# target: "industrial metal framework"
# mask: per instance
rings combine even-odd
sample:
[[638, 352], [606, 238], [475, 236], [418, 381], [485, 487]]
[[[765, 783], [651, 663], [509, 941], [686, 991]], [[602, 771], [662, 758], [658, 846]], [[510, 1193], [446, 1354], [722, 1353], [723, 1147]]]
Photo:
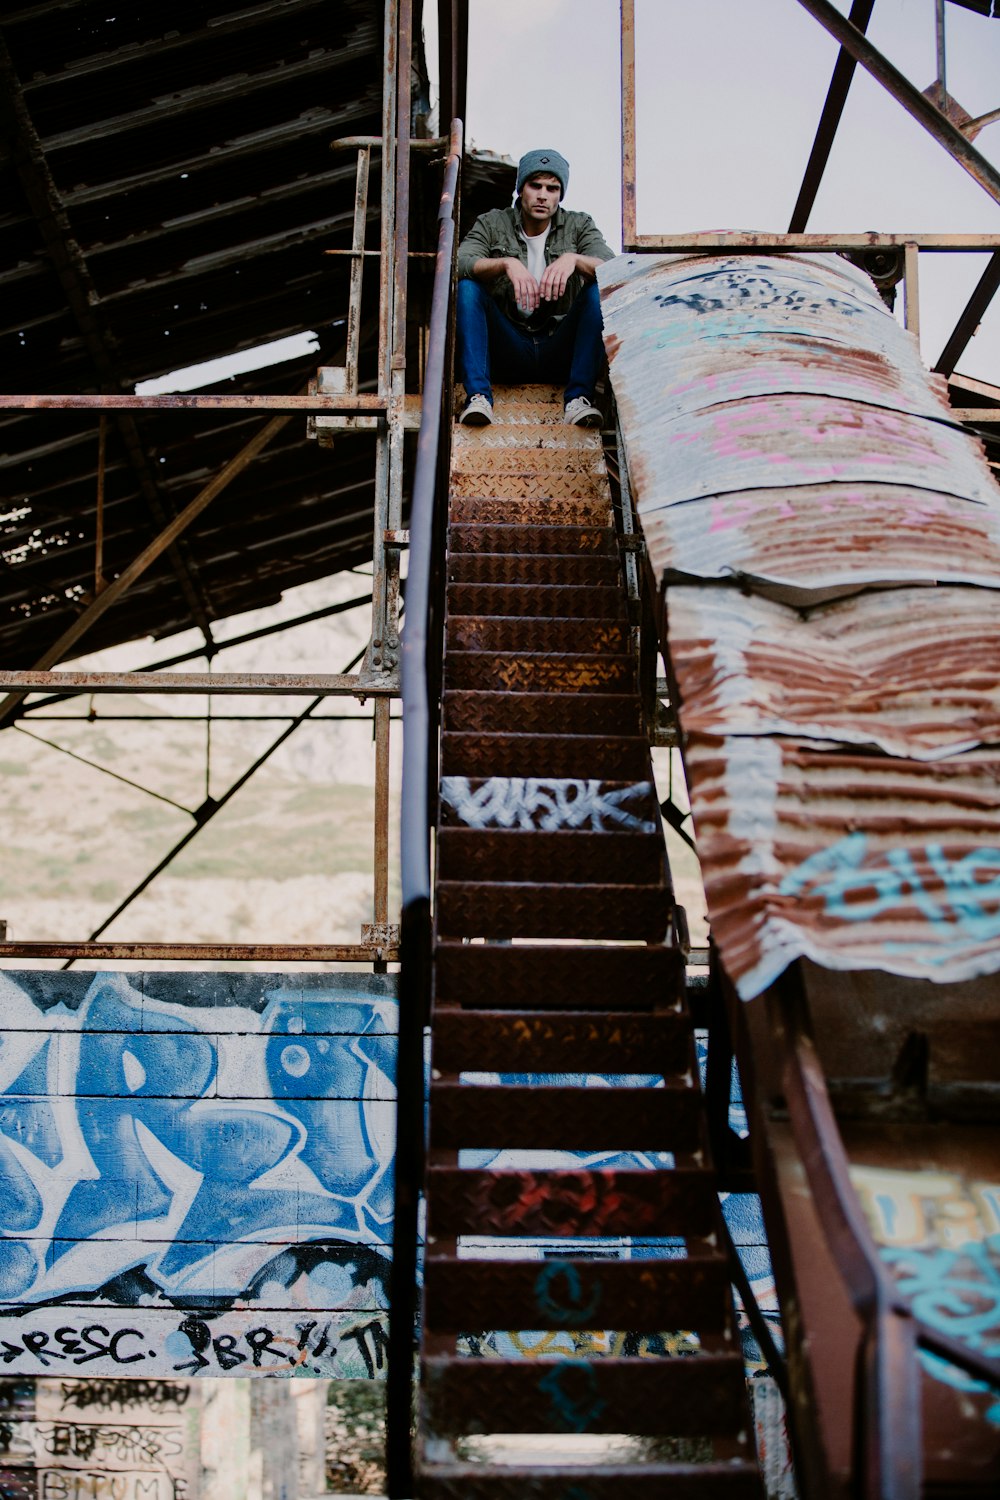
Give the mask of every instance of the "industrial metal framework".
[[[380, 133], [344, 136], [333, 141], [336, 180], [345, 178], [345, 157], [354, 156], [350, 246], [326, 251], [350, 266], [348, 308], [340, 361], [323, 365], [307, 389], [283, 396], [259, 393], [138, 396], [114, 390], [116, 372], [91, 306], [96, 300], [85, 259], [73, 249], [68, 224], [30, 113], [31, 94], [19, 81], [5, 44], [2, 61], [8, 86], [7, 125], [23, 185], [104, 383], [101, 393], [0, 393], [0, 412], [84, 412], [100, 419], [92, 596], [27, 670], [0, 672], [0, 728], [75, 692], [165, 692], [307, 696], [313, 700], [224, 796], [196, 811], [194, 827], [85, 942], [8, 943], [2, 951], [11, 958], [136, 958], [377, 961], [398, 956], [397, 933], [388, 908], [388, 781], [390, 708], [399, 690], [400, 556], [408, 541], [403, 523], [405, 433], [419, 426], [421, 401], [411, 372], [407, 393], [407, 271], [434, 251], [411, 249], [411, 161], [440, 160], [448, 140], [399, 128], [417, 116], [412, 95], [414, 0], [385, 0], [382, 21]], [[338, 675], [178, 673], [179, 659], [154, 664], [150, 672], [115, 675], [52, 671], [91, 639], [116, 605], [144, 583], [164, 558], [169, 559], [205, 639], [208, 658], [234, 641], [216, 643], [183, 548], [196, 522], [268, 450], [296, 417], [305, 415], [319, 445], [374, 439], [374, 492], [372, 623], [365, 657]], [[330, 696], [373, 701], [375, 756], [375, 890], [373, 914], [360, 943], [343, 945], [123, 944], [97, 941], [108, 925], [199, 831], [280, 744]], [[991, 259], [934, 368], [949, 378], [1000, 282], [1000, 235], [922, 234], [815, 235], [804, 232], [857, 63], [861, 63], [996, 201], [1000, 201], [1000, 173], [972, 144], [972, 136], [997, 113], [958, 122], [945, 87], [944, 0], [935, 0], [938, 34], [938, 92], [934, 99], [920, 93], [864, 36], [874, 0], [856, 0], [847, 20], [826, 0], [801, 2], [842, 45], [787, 235], [639, 235], [636, 209], [635, 0], [622, 0], [622, 228], [626, 251], [724, 249], [728, 252], [807, 249], [841, 250], [889, 269], [902, 262], [906, 325], [919, 330], [919, 254], [992, 250]], [[186, 412], [208, 417], [218, 411], [270, 418], [174, 515], [159, 505], [160, 525], [149, 543], [106, 578], [105, 510], [110, 427], [115, 423], [140, 470], [144, 462], [133, 415]], [[439, 0], [441, 120], [463, 112], [469, 9], [461, 0]], [[977, 381], [952, 386], [958, 419], [994, 433], [1000, 417], [996, 395]], [[365, 267], [378, 259], [374, 389], [361, 389]], [[366, 245], [373, 154], [380, 170], [378, 248]], [[27, 694], [47, 694], [25, 707]]]
[[[389, 912], [389, 770], [391, 702], [399, 694], [400, 556], [408, 541], [403, 523], [404, 434], [419, 424], [420, 396], [406, 393], [408, 271], [422, 251], [410, 251], [411, 151], [430, 161], [445, 143], [424, 133], [411, 140], [414, 0], [387, 0], [384, 6], [380, 133], [337, 138], [330, 144], [339, 161], [347, 152], [356, 155], [350, 248], [325, 253], [349, 258], [349, 294], [342, 364], [322, 366], [307, 390], [290, 395], [214, 394], [142, 396], [106, 391], [99, 394], [2, 394], [0, 412], [81, 411], [99, 415], [100, 428], [93, 594], [89, 601], [28, 670], [0, 672], [0, 728], [24, 718], [27, 694], [46, 694], [32, 706], [45, 706], [79, 693], [161, 693], [306, 697], [311, 700], [221, 798], [208, 800], [194, 815], [194, 826], [85, 941], [5, 941], [2, 952], [8, 958], [284, 962], [372, 962], [379, 970], [398, 956], [398, 929]], [[338, 674], [179, 672], [174, 669], [199, 651], [170, 659], [145, 672], [104, 673], [51, 670], [79, 651], [97, 623], [167, 555], [177, 562], [177, 546], [210, 505], [257, 460], [296, 416], [308, 418], [308, 434], [327, 450], [337, 438], [374, 443], [371, 626], [366, 652]], [[375, 766], [373, 914], [357, 943], [262, 944], [131, 943], [98, 941], [102, 933], [199, 832], [299, 725], [330, 696], [372, 701]], [[269, 420], [113, 578], [105, 578], [103, 549], [106, 424], [111, 420], [132, 423], [132, 413], [227, 412], [268, 415]], [[374, 390], [362, 390], [361, 362], [366, 261], [378, 261]], [[379, 248], [365, 248], [373, 151], [380, 155]], [[203, 610], [199, 613], [210, 663], [216, 650], [287, 627], [270, 626], [223, 643], [214, 641]], [[443, 31], [451, 51], [452, 79], [458, 80], [456, 43], [465, 23], [454, 6], [455, 21]], [[352, 599], [302, 618], [315, 619], [364, 602]], [[10, 57], [3, 62], [13, 80]]]

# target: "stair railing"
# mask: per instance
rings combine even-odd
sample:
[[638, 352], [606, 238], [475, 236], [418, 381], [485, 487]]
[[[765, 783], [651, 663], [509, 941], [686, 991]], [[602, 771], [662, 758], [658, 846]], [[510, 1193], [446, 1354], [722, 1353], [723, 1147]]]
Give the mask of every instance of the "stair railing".
[[432, 938], [431, 893], [431, 833], [436, 811], [439, 717], [444, 564], [443, 548], [452, 412], [450, 366], [458, 194], [463, 141], [463, 122], [452, 120], [438, 216], [438, 238], [411, 509], [406, 621], [401, 640], [403, 743], [401, 809], [401, 956], [393, 1244], [390, 1290], [386, 1434], [387, 1493], [391, 1500], [413, 1496], [412, 1421], [414, 1345], [417, 1312], [418, 1216], [425, 1155], [425, 1085], [424, 1034], [429, 1015]]

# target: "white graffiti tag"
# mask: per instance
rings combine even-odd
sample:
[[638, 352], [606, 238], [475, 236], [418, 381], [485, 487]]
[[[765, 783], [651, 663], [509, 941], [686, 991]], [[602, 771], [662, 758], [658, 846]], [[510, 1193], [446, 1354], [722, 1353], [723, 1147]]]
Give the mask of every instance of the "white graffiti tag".
[[613, 829], [652, 833], [658, 825], [650, 815], [656, 806], [652, 783], [645, 781], [624, 786], [593, 779], [548, 779], [492, 777], [473, 786], [467, 777], [445, 776], [441, 784], [442, 800], [453, 810], [460, 822], [476, 829], [501, 828], [607, 831]]

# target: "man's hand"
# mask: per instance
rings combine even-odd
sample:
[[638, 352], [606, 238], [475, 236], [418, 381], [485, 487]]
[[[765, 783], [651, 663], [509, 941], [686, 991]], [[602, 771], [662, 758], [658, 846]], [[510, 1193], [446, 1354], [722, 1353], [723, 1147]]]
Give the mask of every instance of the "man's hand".
[[521, 311], [528, 314], [534, 313], [539, 306], [540, 290], [539, 284], [517, 257], [509, 257], [504, 260], [504, 268], [512, 285], [516, 302]]
[[539, 288], [541, 299], [548, 301], [558, 300], [563, 294], [570, 278], [577, 270], [578, 255], [568, 252], [558, 257], [547, 266], [542, 276]]

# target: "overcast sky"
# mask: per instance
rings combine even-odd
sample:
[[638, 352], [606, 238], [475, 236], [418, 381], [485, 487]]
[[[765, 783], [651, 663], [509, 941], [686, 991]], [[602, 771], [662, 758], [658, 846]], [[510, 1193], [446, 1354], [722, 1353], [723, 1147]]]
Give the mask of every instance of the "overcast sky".
[[[678, 232], [702, 229], [786, 230], [838, 50], [836, 43], [795, 0], [637, 0], [638, 220], [640, 232]], [[568, 206], [591, 211], [613, 247], [620, 243], [619, 5], [612, 0], [471, 0], [467, 131], [472, 144], [514, 156], [534, 146], [555, 145], [571, 162]], [[1000, 208], [860, 66], [808, 229], [1000, 232]], [[947, 4], [947, 81], [949, 91], [973, 117], [1000, 106], [1000, 23]], [[877, 0], [867, 35], [919, 88], [936, 78], [934, 0]], [[922, 342], [925, 359], [933, 364], [986, 261], [984, 256], [921, 255]], [[996, 301], [960, 364], [962, 372], [1000, 384], [1000, 305]], [[984, 128], [974, 144], [1000, 165], [1000, 122]]]

